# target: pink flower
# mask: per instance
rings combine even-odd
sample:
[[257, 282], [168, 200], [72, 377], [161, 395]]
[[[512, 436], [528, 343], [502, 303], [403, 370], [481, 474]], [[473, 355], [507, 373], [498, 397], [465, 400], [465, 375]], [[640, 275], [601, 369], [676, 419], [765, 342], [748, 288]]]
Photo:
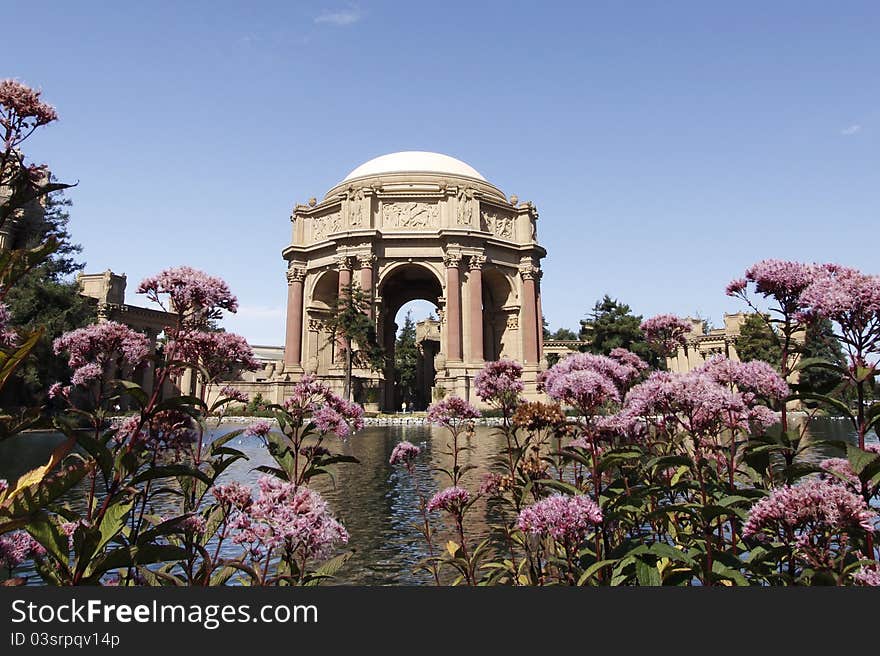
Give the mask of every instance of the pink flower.
[[[109, 321], [88, 326], [65, 333], [53, 342], [53, 350], [57, 355], [66, 350], [69, 354], [68, 365], [74, 369], [71, 380], [73, 386], [84, 386], [100, 379], [111, 366], [117, 364], [127, 364], [133, 367], [139, 366], [149, 357], [150, 343], [146, 336], [120, 323]], [[64, 388], [54, 387], [49, 392], [55, 394], [64, 393]]]
[[49, 387], [48, 394], [49, 399], [53, 399], [59, 396], [66, 396], [65, 391], [65, 387], [60, 383], [56, 382]]
[[503, 409], [510, 409], [516, 406], [519, 400], [519, 395], [524, 391], [524, 386], [521, 380], [523, 368], [520, 364], [514, 361], [505, 358], [494, 362], [487, 362], [483, 369], [475, 376], [474, 383], [477, 396], [483, 401], [494, 404]]
[[0, 303], [0, 348], [14, 348], [19, 340], [17, 334], [9, 325], [11, 318], [7, 307], [4, 303]]
[[318, 493], [305, 486], [300, 486], [272, 477], [265, 476], [258, 479], [259, 497], [247, 507], [240, 507], [229, 526], [236, 531], [232, 538], [234, 543], [247, 545], [252, 554], [279, 548], [297, 553], [306, 558], [322, 558], [327, 556], [335, 545], [348, 542], [349, 536], [343, 526], [332, 517], [326, 503]]
[[269, 422], [264, 420], [262, 420], [250, 425], [244, 432], [244, 436], [256, 436], [264, 438], [268, 435], [271, 430], [271, 426]]
[[394, 465], [400, 464], [405, 466], [408, 470], [412, 471], [413, 462], [422, 451], [419, 447], [407, 441], [402, 441], [395, 446], [389, 460], [389, 464]]
[[669, 355], [674, 354], [678, 347], [687, 345], [686, 335], [692, 332], [692, 326], [690, 322], [670, 314], [662, 314], [650, 318], [641, 323], [640, 328], [644, 333], [646, 340], [664, 354]]
[[626, 349], [617, 347], [611, 350], [608, 356], [623, 365], [629, 367], [639, 372], [646, 371], [650, 366], [636, 354]]
[[225, 398], [231, 401], [236, 401], [242, 403], [248, 403], [249, 399], [247, 394], [237, 389], [230, 386], [225, 386], [221, 388], [220, 393], [221, 397]]
[[880, 276], [864, 274], [855, 269], [836, 265], [825, 265], [818, 272], [811, 283], [802, 294], [801, 299], [806, 308], [805, 314], [808, 318], [814, 316], [826, 318], [838, 323], [845, 342], [855, 347], [860, 354], [874, 350], [880, 340]]
[[812, 480], [793, 486], [785, 486], [777, 489], [754, 505], [743, 528], [743, 536], [765, 541], [779, 542], [796, 547], [800, 556], [813, 565], [826, 567], [830, 565], [835, 553], [845, 547], [850, 533], [872, 532], [876, 515], [866, 504], [863, 498], [841, 485], [827, 480]]
[[769, 400], [781, 401], [790, 395], [790, 390], [787, 384], [771, 365], [762, 361], [754, 361], [743, 363], [730, 360], [721, 355], [715, 355], [694, 370], [707, 375], [720, 384], [735, 385], [741, 392], [750, 393]]
[[594, 370], [580, 369], [547, 377], [545, 384], [546, 393], [552, 398], [576, 407], [586, 414], [591, 414], [607, 401], [620, 402], [619, 392], [613, 381], [608, 377]]
[[846, 458], [827, 458], [821, 462], [819, 466], [826, 472], [828, 472], [830, 481], [850, 486], [855, 492], [861, 492], [861, 481], [852, 468], [851, 463]]
[[16, 531], [0, 535], [0, 566], [5, 568], [11, 570], [18, 566], [28, 559], [35, 557], [43, 557], [46, 553], [45, 549], [25, 531]]
[[801, 293], [811, 284], [815, 271], [815, 266], [797, 262], [768, 259], [755, 264], [745, 272], [745, 278], [733, 281], [728, 285], [727, 290], [728, 295], [742, 295], [748, 282], [754, 283], [756, 287], [756, 292], [766, 297], [772, 297], [778, 301], [785, 311], [791, 312], [797, 309]]
[[550, 537], [570, 547], [574, 547], [583, 541], [594, 527], [602, 522], [602, 512], [593, 500], [584, 495], [568, 496], [559, 494], [542, 500], [531, 506], [524, 508], [520, 513], [516, 525], [522, 532], [542, 537]]
[[880, 564], [875, 562], [863, 565], [853, 576], [854, 582], [858, 585], [875, 587], [880, 585]]
[[180, 521], [179, 526], [181, 530], [188, 534], [195, 534], [199, 535], [204, 534], [207, 525], [204, 517], [198, 514], [194, 514], [186, 517]]
[[442, 426], [449, 428], [457, 428], [460, 423], [472, 420], [480, 417], [481, 415], [479, 411], [462, 398], [455, 396], [451, 396], [429, 406], [427, 413], [427, 419], [429, 423]]
[[138, 293], [145, 294], [151, 300], [162, 305], [162, 297], [167, 295], [170, 301], [170, 310], [178, 313], [184, 326], [191, 327], [203, 327], [209, 320], [221, 318], [223, 309], [235, 314], [238, 308], [237, 298], [231, 294], [227, 285], [223, 280], [187, 266], [181, 266], [167, 269], [156, 275], [143, 280], [138, 287]]
[[[47, 124], [58, 119], [56, 110], [40, 99], [41, 92], [33, 89], [15, 80], [7, 79], [0, 82], [0, 105], [3, 109], [2, 116], [3, 126], [8, 129], [13, 128], [17, 119], [25, 120], [23, 132], [29, 132], [31, 128]], [[7, 147], [13, 147], [16, 143], [7, 143]]]
[[179, 454], [187, 450], [197, 441], [197, 427], [195, 421], [189, 414], [176, 410], [164, 410], [155, 414], [149, 421], [147, 434], [142, 438], [147, 447], [155, 451], [169, 451]]
[[253, 500], [250, 488], [238, 482], [234, 482], [224, 485], [215, 485], [211, 490], [212, 494], [219, 503], [241, 510], [249, 508]]
[[443, 510], [459, 517], [461, 516], [470, 500], [470, 493], [465, 489], [458, 486], [454, 486], [445, 489], [435, 494], [427, 505], [427, 510], [430, 512], [437, 510]]
[[215, 380], [223, 375], [232, 373], [238, 370], [254, 371], [260, 366], [245, 338], [232, 333], [216, 332], [189, 331], [180, 335], [178, 339], [169, 342], [167, 352], [174, 353], [174, 359], [202, 367], [207, 373], [210, 380]]

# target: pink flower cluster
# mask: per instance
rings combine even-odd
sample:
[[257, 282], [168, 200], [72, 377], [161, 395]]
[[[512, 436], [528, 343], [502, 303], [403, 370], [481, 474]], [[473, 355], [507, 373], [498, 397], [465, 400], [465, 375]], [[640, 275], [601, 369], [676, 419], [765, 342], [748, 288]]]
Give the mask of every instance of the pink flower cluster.
[[246, 511], [252, 503], [252, 493], [250, 488], [239, 482], [233, 482], [225, 485], [215, 485], [211, 491], [216, 500], [221, 504], [240, 511]]
[[570, 496], [558, 494], [542, 500], [531, 506], [525, 508], [520, 512], [516, 526], [523, 532], [542, 537], [549, 537], [571, 547], [581, 543], [595, 526], [601, 523], [603, 518], [601, 510], [593, 500], [586, 495]]
[[873, 350], [880, 340], [880, 276], [864, 274], [855, 269], [836, 265], [824, 265], [817, 272], [812, 283], [805, 290], [801, 296], [802, 303], [807, 307], [805, 314], [807, 318], [814, 316], [830, 319], [840, 325], [845, 341], [849, 344], [858, 346], [860, 351]]
[[184, 333], [176, 340], [168, 342], [167, 352], [174, 353], [174, 359], [195, 365], [200, 365], [207, 373], [210, 380], [215, 380], [221, 376], [237, 370], [254, 371], [261, 366], [245, 338], [236, 334], [224, 332], [206, 332], [194, 330]]
[[880, 564], [873, 562], [862, 566], [853, 576], [853, 580], [857, 585], [875, 587], [880, 586]]
[[[711, 371], [696, 369], [683, 374], [664, 372], [653, 372], [647, 380], [633, 387], [626, 396], [619, 418], [621, 422], [634, 422], [639, 418], [660, 416], [665, 421], [679, 422], [683, 428], [695, 436], [717, 435], [722, 430], [748, 430], [752, 421], [766, 427], [776, 423], [778, 417], [765, 406], [758, 404], [754, 392], [741, 393], [718, 381], [713, 373], [726, 370], [722, 363], [716, 363]], [[760, 382], [751, 381], [755, 388], [766, 389]]]
[[545, 372], [541, 381], [541, 387], [553, 399], [576, 407], [587, 416], [593, 414], [606, 402], [620, 402], [622, 390], [639, 378], [643, 369], [640, 359], [636, 362], [618, 352], [615, 358], [585, 353], [579, 353], [568, 356]]
[[475, 389], [478, 397], [483, 401], [494, 404], [503, 409], [510, 409], [516, 406], [519, 401], [519, 397], [525, 388], [521, 380], [523, 369], [519, 363], [506, 358], [486, 363], [485, 367], [477, 374], [474, 380]]
[[197, 440], [197, 427], [193, 418], [187, 413], [177, 410], [163, 410], [152, 416], [148, 421], [144, 421], [141, 416], [137, 415], [129, 417], [118, 426], [113, 440], [116, 445], [127, 445], [134, 450], [145, 449], [155, 452], [170, 452], [178, 456], [183, 452], [189, 449]]
[[57, 355], [65, 351], [69, 354], [68, 365], [74, 369], [72, 380], [73, 385], [85, 385], [100, 378], [111, 363], [126, 364], [136, 368], [149, 357], [150, 343], [146, 336], [120, 323], [110, 321], [91, 325], [65, 333], [53, 341], [53, 350]]
[[18, 339], [17, 333], [9, 326], [10, 320], [10, 316], [8, 308], [5, 303], [0, 303], [0, 348], [11, 348], [16, 346]]
[[650, 318], [642, 322], [639, 328], [644, 332], [646, 340], [657, 348], [662, 354], [669, 355], [674, 354], [678, 347], [686, 345], [686, 336], [693, 330], [690, 322], [670, 314], [662, 314]]
[[395, 446], [389, 460], [389, 464], [394, 465], [404, 465], [408, 470], [412, 471], [413, 462], [421, 452], [421, 449], [408, 441], [402, 441]]
[[255, 436], [265, 438], [271, 430], [271, 424], [265, 420], [261, 420], [252, 424], [245, 429], [244, 434], [246, 436]]
[[230, 386], [223, 386], [220, 391], [220, 396], [231, 401], [236, 401], [242, 403], [248, 403], [249, 399], [248, 394]]
[[301, 422], [309, 415], [320, 433], [334, 433], [340, 437], [345, 437], [362, 429], [364, 425], [364, 410], [360, 405], [345, 400], [337, 395], [326, 385], [320, 382], [312, 375], [304, 375], [294, 386], [291, 396], [284, 401], [284, 407], [292, 417], [295, 423]]
[[44, 548], [25, 531], [17, 531], [0, 535], [0, 567], [11, 570], [18, 566], [28, 559], [35, 557], [42, 557], [46, 552]]
[[450, 396], [429, 406], [427, 413], [427, 421], [432, 424], [454, 429], [458, 427], [462, 422], [466, 422], [480, 417], [481, 413], [464, 399], [456, 396]]
[[648, 369], [649, 365], [636, 354], [624, 348], [617, 347], [610, 351], [609, 356], [611, 359], [615, 360], [625, 367], [629, 367], [638, 372], [642, 372]]
[[766, 297], [772, 297], [777, 300], [786, 312], [793, 312], [799, 305], [799, 298], [801, 294], [812, 282], [815, 271], [815, 266], [797, 262], [768, 259], [755, 264], [746, 271], [744, 278], [732, 281], [727, 287], [726, 293], [731, 296], [743, 296], [749, 282], [755, 283], [757, 293]]
[[[0, 82], [0, 105], [3, 109], [0, 113], [0, 124], [6, 133], [13, 135], [29, 132], [30, 128], [47, 124], [58, 119], [56, 110], [40, 99], [41, 92], [33, 89], [15, 80], [5, 79]], [[15, 146], [20, 139], [12, 141], [10, 136], [5, 143], [6, 149]], [[24, 125], [17, 125], [18, 121], [23, 121]]]
[[746, 400], [751, 401], [755, 396], [774, 401], [782, 401], [791, 393], [788, 385], [772, 366], [765, 362], [757, 360], [745, 363], [733, 361], [720, 355], [714, 355], [695, 370], [707, 375], [720, 384], [734, 385], [738, 390], [746, 395]]
[[795, 545], [816, 561], [826, 563], [830, 553], [830, 540], [832, 536], [845, 541], [850, 532], [870, 532], [877, 517], [860, 496], [852, 492], [844, 486], [827, 480], [814, 479], [797, 485], [778, 488], [753, 506], [743, 530], [744, 537], [751, 537], [763, 541], [770, 540]]
[[470, 494], [466, 489], [459, 486], [452, 486], [441, 491], [435, 494], [427, 504], [427, 511], [442, 510], [454, 515], [461, 517], [470, 499]]
[[258, 480], [259, 493], [257, 499], [248, 502], [243, 498], [239, 489], [214, 491], [215, 497], [229, 498], [236, 511], [229, 527], [235, 531], [232, 542], [246, 545], [251, 552], [257, 554], [280, 549], [291, 555], [297, 554], [306, 558], [325, 558], [337, 544], [348, 542], [349, 536], [344, 527], [332, 517], [323, 498], [316, 492], [305, 486], [299, 486], [273, 477], [265, 476]]
[[237, 311], [238, 305], [236, 297], [232, 295], [225, 281], [188, 266], [180, 266], [167, 269], [154, 276], [143, 279], [138, 288], [138, 293], [146, 294], [149, 299], [163, 306], [162, 297], [167, 295], [170, 300], [170, 309], [179, 314], [183, 325], [201, 327], [209, 320], [220, 318], [222, 309], [233, 313]]
[[820, 468], [828, 473], [828, 480], [850, 486], [854, 492], [861, 492], [861, 481], [854, 471], [850, 462], [844, 458], [827, 458], [820, 463]]

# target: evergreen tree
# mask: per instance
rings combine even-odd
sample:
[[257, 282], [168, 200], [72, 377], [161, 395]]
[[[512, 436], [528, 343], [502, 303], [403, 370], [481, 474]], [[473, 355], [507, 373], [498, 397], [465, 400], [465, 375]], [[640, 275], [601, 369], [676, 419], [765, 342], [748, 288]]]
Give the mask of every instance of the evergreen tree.
[[659, 357], [648, 345], [640, 328], [642, 317], [632, 313], [630, 306], [606, 295], [594, 305], [593, 310], [585, 319], [581, 320], [580, 338], [588, 343], [585, 347], [588, 351], [598, 354], [608, 355], [614, 348], [625, 348], [635, 353], [654, 366], [660, 366]]
[[567, 328], [560, 328], [554, 332], [549, 334], [546, 338], [547, 339], [563, 341], [571, 341], [578, 340], [578, 335], [573, 331]]
[[396, 384], [399, 391], [401, 400], [412, 406], [417, 397], [417, 374], [419, 362], [419, 354], [416, 342], [416, 327], [412, 317], [411, 311], [408, 311], [404, 319], [403, 325], [398, 333], [395, 346], [394, 360]]
[[[817, 358], [826, 362], [841, 366], [846, 366], [846, 358], [839, 342], [835, 337], [832, 324], [825, 318], [810, 325], [806, 332], [802, 353], [802, 360]], [[816, 367], [802, 370], [799, 381], [799, 390], [803, 392], [810, 392], [822, 394], [831, 394], [841, 382], [841, 377], [829, 370]]]
[[782, 352], [778, 336], [773, 328], [767, 323], [766, 318], [755, 312], [747, 315], [741, 327], [736, 343], [736, 350], [740, 360], [745, 363], [756, 359], [768, 363], [778, 370], [781, 364]]
[[366, 294], [357, 285], [349, 285], [344, 288], [341, 296], [336, 299], [333, 309], [326, 322], [334, 341], [339, 338], [343, 341], [345, 353], [345, 377], [343, 397], [347, 400], [351, 400], [353, 366], [366, 366], [374, 370], [382, 369], [384, 362], [384, 353], [378, 342], [375, 327], [369, 315], [370, 309], [370, 302]]
[[95, 309], [91, 300], [80, 295], [78, 283], [72, 276], [84, 267], [74, 259], [82, 247], [73, 242], [68, 229], [70, 200], [63, 197], [62, 192], [56, 192], [46, 197], [43, 212], [30, 212], [16, 227], [14, 248], [32, 248], [53, 238], [58, 246], [45, 262], [29, 271], [9, 291], [5, 300], [9, 308], [12, 325], [27, 332], [42, 328], [44, 332], [33, 349], [31, 356], [16, 372], [16, 383], [6, 388], [7, 402], [16, 405], [36, 405], [45, 401], [45, 392], [52, 383], [64, 380], [68, 374], [66, 361], [52, 352], [52, 341], [65, 332], [92, 323], [95, 319]]

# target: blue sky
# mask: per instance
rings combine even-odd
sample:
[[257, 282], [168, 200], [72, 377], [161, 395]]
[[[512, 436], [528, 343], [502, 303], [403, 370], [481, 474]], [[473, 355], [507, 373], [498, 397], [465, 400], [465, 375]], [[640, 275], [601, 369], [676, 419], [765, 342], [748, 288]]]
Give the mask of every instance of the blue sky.
[[535, 202], [540, 212], [539, 238], [546, 247], [543, 308], [552, 327], [574, 327], [599, 297], [609, 292], [645, 315], [667, 312], [708, 316], [717, 326], [723, 313], [740, 309], [722, 290], [752, 262], [769, 257], [842, 262], [876, 274], [880, 196], [880, 6], [877, 2], [583, 2], [358, 2], [80, 3], [14, 3], [5, 9], [3, 75], [40, 87], [62, 117], [27, 144], [33, 159], [49, 163], [61, 180], [74, 181], [71, 229], [91, 273], [109, 268], [129, 275], [129, 303], [138, 280], [165, 267], [185, 263], [225, 277], [241, 302], [240, 315], [224, 324], [256, 343], [282, 343], [286, 286], [280, 251], [289, 241], [291, 205], [322, 194], [357, 165], [380, 154], [401, 150], [433, 150], [464, 159], [506, 192]]

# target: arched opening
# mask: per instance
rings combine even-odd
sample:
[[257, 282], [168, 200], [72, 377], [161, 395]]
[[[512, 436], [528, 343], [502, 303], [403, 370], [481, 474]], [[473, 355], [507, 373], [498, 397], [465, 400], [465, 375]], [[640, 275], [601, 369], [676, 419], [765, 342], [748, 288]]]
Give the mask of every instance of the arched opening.
[[[431, 402], [431, 392], [436, 374], [434, 367], [434, 358], [441, 349], [441, 333], [439, 321], [422, 321], [428, 317], [418, 316], [432, 309], [436, 318], [442, 294], [442, 287], [437, 274], [426, 266], [408, 263], [390, 269], [382, 278], [378, 290], [381, 301], [381, 308], [378, 318], [378, 333], [385, 352], [386, 364], [381, 405], [385, 411], [400, 410], [403, 402], [407, 403], [407, 409], [424, 409]], [[404, 388], [397, 384], [400, 378], [399, 373], [396, 369], [396, 346], [408, 309], [414, 309], [413, 316], [415, 336], [411, 336], [418, 352], [412, 384]]]
[[484, 359], [488, 361], [497, 360], [504, 356], [514, 359], [522, 357], [516, 348], [516, 340], [518, 307], [513, 296], [513, 289], [507, 277], [497, 268], [488, 267], [483, 271], [482, 280]]
[[308, 345], [308, 352], [304, 353], [303, 364], [306, 372], [329, 371], [334, 362], [336, 355], [336, 345], [330, 338], [330, 332], [325, 325], [325, 321], [332, 310], [338, 294], [339, 276], [338, 272], [334, 270], [328, 270], [318, 275], [313, 284], [306, 310], [306, 328], [310, 333], [310, 339], [305, 340]]

